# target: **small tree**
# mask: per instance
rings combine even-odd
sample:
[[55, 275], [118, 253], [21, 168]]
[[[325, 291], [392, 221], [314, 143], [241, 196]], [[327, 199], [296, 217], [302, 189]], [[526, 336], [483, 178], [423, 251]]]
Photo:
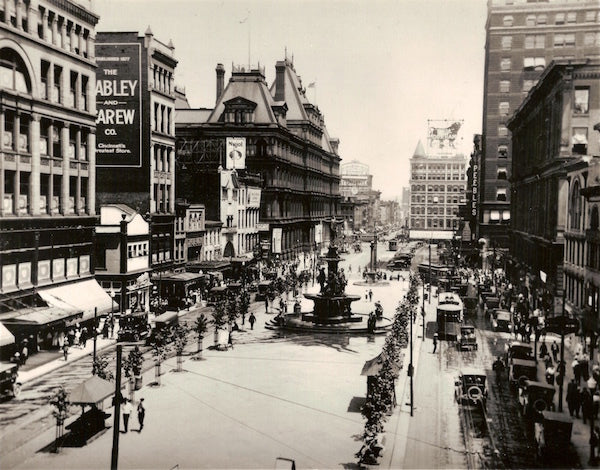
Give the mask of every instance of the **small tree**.
[[213, 312], [213, 317], [210, 323], [214, 326], [214, 343], [216, 347], [218, 344], [218, 334], [219, 330], [223, 328], [227, 324], [228, 320], [227, 306], [228, 302], [222, 299], [215, 304]]
[[102, 379], [111, 381], [115, 378], [110, 368], [110, 364], [108, 358], [105, 356], [97, 356], [93, 363], [93, 375], [96, 375]]
[[125, 376], [129, 379], [130, 389], [130, 400], [134, 402], [134, 396], [135, 390], [141, 389], [141, 377], [143, 361], [144, 361], [143, 354], [137, 345], [129, 353], [123, 362], [123, 368]]
[[193, 329], [197, 335], [198, 341], [198, 345], [197, 356], [200, 360], [202, 356], [202, 345], [204, 336], [208, 329], [208, 324], [209, 324], [208, 320], [204, 314], [201, 314], [196, 320], [194, 324]]
[[161, 331], [157, 331], [155, 334], [151, 343], [152, 351], [152, 355], [154, 356], [155, 364], [155, 384], [160, 386], [161, 382], [160, 380], [161, 372], [161, 364], [167, 357], [168, 352], [170, 348], [168, 332]]
[[54, 407], [53, 411], [53, 415], [56, 419], [56, 429], [55, 452], [59, 452], [60, 446], [61, 446], [64, 434], [64, 423], [68, 415], [68, 410], [70, 405], [69, 396], [69, 392], [66, 391], [63, 386], [60, 386], [51, 399], [50, 404]]
[[188, 342], [188, 335], [190, 328], [185, 324], [176, 324], [172, 329], [171, 335], [174, 343], [174, 347], [176, 352], [177, 362], [177, 372], [182, 372], [182, 357], [186, 346]]

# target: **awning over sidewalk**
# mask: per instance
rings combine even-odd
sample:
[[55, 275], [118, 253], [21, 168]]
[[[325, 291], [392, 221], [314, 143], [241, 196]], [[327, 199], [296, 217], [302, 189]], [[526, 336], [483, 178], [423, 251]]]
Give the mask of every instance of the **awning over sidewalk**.
[[161, 282], [174, 282], [185, 283], [197, 281], [203, 279], [206, 275], [202, 274], [191, 272], [182, 272], [178, 273], [175, 273], [168, 276], [161, 277]]
[[205, 272], [212, 271], [223, 271], [232, 267], [229, 261], [221, 260], [213, 260], [211, 261], [204, 261], [192, 263], [188, 263], [186, 266], [186, 269], [191, 272], [197, 272], [201, 271]]
[[108, 294], [98, 283], [95, 279], [89, 279], [78, 282], [71, 283], [45, 289], [40, 289], [37, 293], [51, 306], [62, 308], [81, 310], [83, 314], [81, 321], [85, 321], [94, 317], [94, 309], [97, 308], [98, 315], [106, 313], [112, 310], [112, 300]]
[[15, 343], [15, 338], [13, 334], [1, 323], [0, 324], [0, 347], [3, 347]]
[[82, 315], [81, 311], [74, 308], [66, 310], [53, 306], [48, 307], [36, 307], [19, 310], [11, 312], [11, 318], [2, 318], [2, 322], [9, 328], [12, 326], [45, 326], [61, 322], [66, 323], [71, 320], [80, 319]]

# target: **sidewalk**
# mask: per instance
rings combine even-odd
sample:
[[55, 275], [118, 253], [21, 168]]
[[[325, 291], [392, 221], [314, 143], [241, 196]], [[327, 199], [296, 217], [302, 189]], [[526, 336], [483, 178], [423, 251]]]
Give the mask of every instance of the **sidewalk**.
[[[386, 446], [385, 451], [379, 464], [380, 468], [395, 469], [404, 468], [404, 464], [408, 432], [410, 421], [410, 378], [408, 374], [408, 367], [410, 363], [410, 344], [404, 352], [404, 366], [401, 371], [396, 387], [396, 394], [398, 398], [398, 405], [389, 421], [385, 424]], [[424, 319], [421, 314], [417, 314], [417, 318], [413, 325], [413, 378], [418, 367], [420, 353], [425, 342], [422, 336], [424, 320], [426, 327], [428, 321], [435, 320], [435, 313], [436, 303], [430, 303], [426, 301], [425, 306], [426, 315]], [[421, 311], [423, 291], [421, 291], [418, 310]]]

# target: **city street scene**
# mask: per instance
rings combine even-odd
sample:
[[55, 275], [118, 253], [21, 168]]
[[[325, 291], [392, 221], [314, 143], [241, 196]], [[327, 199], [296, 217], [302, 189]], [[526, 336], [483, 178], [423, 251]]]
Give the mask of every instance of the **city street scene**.
[[600, 9], [599, 0], [239, 0], [1, 0], [0, 5], [0, 469], [432, 469], [595, 468], [600, 466]]

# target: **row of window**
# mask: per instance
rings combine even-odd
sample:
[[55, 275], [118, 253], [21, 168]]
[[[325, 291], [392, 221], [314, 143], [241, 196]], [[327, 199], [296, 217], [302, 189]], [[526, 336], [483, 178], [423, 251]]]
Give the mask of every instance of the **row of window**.
[[[39, 175], [39, 199], [32, 201], [32, 173], [25, 171], [4, 170], [4, 184], [2, 188], [2, 210], [4, 215], [24, 215], [35, 212], [33, 204], [37, 205], [38, 213], [43, 214], [76, 213], [85, 212], [88, 189], [88, 178], [81, 176], [72, 176], [66, 177], [44, 173]], [[63, 198], [63, 184], [68, 184], [68, 199]]]
[[127, 255], [128, 259], [139, 257], [148, 256], [149, 242], [140, 242], [138, 243], [128, 243], [127, 247], [128, 253]]
[[412, 171], [416, 171], [420, 170], [422, 171], [427, 170], [431, 173], [443, 173], [450, 170], [460, 170], [461, 172], [465, 170], [465, 164], [432, 164], [420, 163], [416, 163], [412, 165]]
[[[553, 37], [553, 46], [557, 48], [564, 47], [574, 47], [576, 44], [576, 40], [575, 33], [555, 33]], [[546, 46], [546, 35], [542, 34], [537, 35], [525, 35], [524, 48], [527, 49], [544, 49]], [[513, 36], [503, 36], [501, 39], [501, 46], [504, 51], [512, 50], [513, 44]], [[597, 36], [595, 32], [585, 33], [584, 40], [586, 46], [594, 46]]]
[[411, 214], [416, 215], [444, 215], [445, 212], [448, 215], [456, 215], [458, 212], [458, 207], [447, 207], [447, 208], [435, 206], [431, 207], [417, 206], [413, 206], [411, 209]]
[[154, 144], [153, 147], [153, 156], [154, 170], [161, 172], [170, 172], [171, 156], [173, 152], [172, 148], [160, 145]]
[[152, 69], [153, 69], [153, 73], [152, 82], [153, 88], [166, 93], [172, 94], [173, 88], [173, 73], [155, 64]]
[[[574, 24], [578, 22], [577, 13], [573, 11], [571, 12], [559, 12], [554, 15], [554, 25]], [[525, 26], [542, 26], [548, 24], [548, 14], [532, 14], [525, 17]], [[582, 20], [587, 23], [600, 22], [600, 12], [591, 10], [584, 12], [584, 15], [580, 16], [580, 21]], [[505, 15], [503, 18], [503, 26], [509, 27], [514, 26], [514, 17], [511, 15]]]
[[452, 185], [447, 185], [449, 186], [443, 185], [412, 185], [411, 190], [414, 192], [424, 191], [435, 192], [460, 192], [465, 190], [465, 187], [461, 185], [456, 186]]
[[464, 203], [465, 201], [464, 195], [447, 196], [446, 199], [443, 196], [430, 196], [420, 195], [411, 195], [411, 203], [430, 204], [443, 204], [445, 200], [447, 204], [455, 204]]
[[158, 103], [154, 103], [153, 126], [153, 131], [159, 132], [170, 135], [173, 135], [173, 129], [172, 122], [173, 111], [172, 107], [168, 106]]
[[411, 218], [411, 222], [410, 224], [411, 228], [416, 229], [427, 228], [454, 229], [458, 226], [458, 222], [456, 218], [448, 219], [435, 219], [429, 218], [425, 219], [421, 218]]
[[[573, 114], [587, 114], [589, 110], [589, 87], [576, 87], [574, 91]], [[499, 115], [507, 116], [510, 110], [510, 106], [509, 102], [503, 101], [498, 104]], [[529, 90], [537, 80], [524, 80], [524, 91], [529, 91]], [[502, 83], [508, 83], [510, 86], [510, 81], [501, 81], [501, 92], [502, 90]], [[526, 86], [529, 89], [525, 90]]]
[[31, 2], [26, 2], [14, 0], [5, 0], [0, 3], [0, 21], [8, 23], [14, 27], [33, 35], [37, 32], [39, 38], [64, 50], [84, 57], [93, 56], [93, 38], [89, 29], [57, 13], [42, 6], [35, 10]]

